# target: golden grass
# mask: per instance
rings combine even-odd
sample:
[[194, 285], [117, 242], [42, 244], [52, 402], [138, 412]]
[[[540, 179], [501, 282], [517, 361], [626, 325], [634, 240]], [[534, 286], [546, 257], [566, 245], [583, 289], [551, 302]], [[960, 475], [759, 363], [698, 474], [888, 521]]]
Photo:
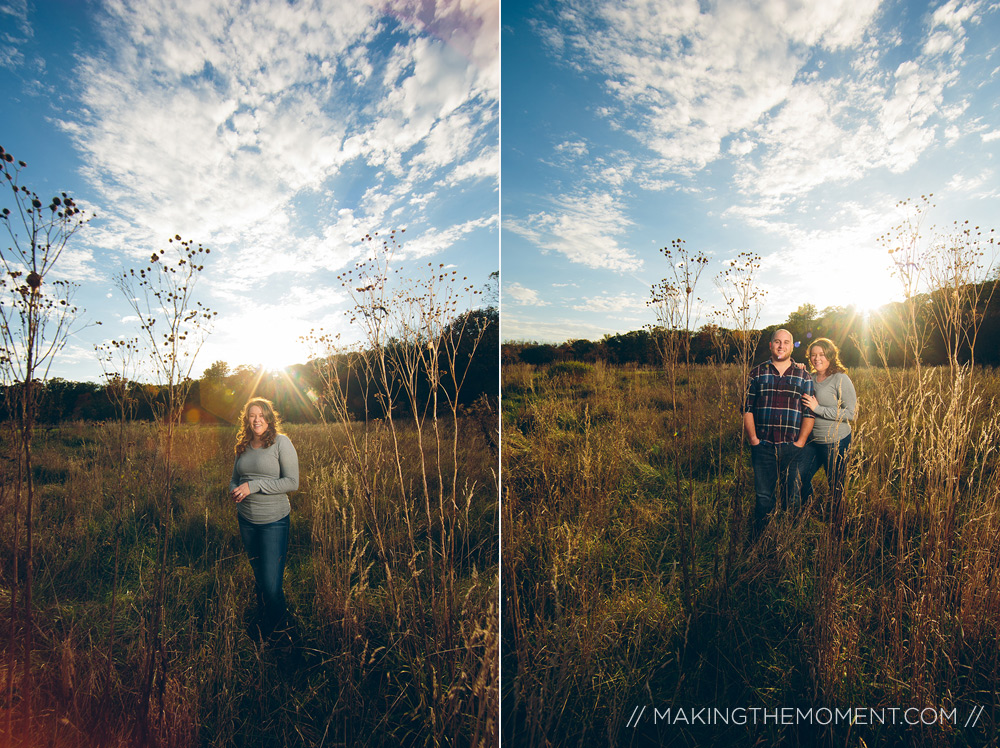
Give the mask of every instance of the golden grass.
[[[778, 515], [759, 544], [743, 547], [754, 498], [749, 459], [741, 452], [738, 376], [734, 367], [681, 367], [675, 413], [667, 373], [602, 366], [573, 381], [524, 364], [504, 369], [503, 399], [504, 708], [504, 740], [519, 745], [607, 745], [654, 740], [663, 744], [858, 744], [978, 745], [995, 740], [995, 727], [984, 717], [974, 729], [962, 724], [974, 704], [997, 709], [1000, 522], [997, 467], [1000, 444], [1000, 375], [983, 369], [953, 378], [947, 369], [910, 370], [860, 369], [851, 373], [861, 401], [842, 522], [830, 521], [827, 486], [821, 472], [815, 483], [816, 505], [801, 516]], [[635, 705], [654, 707], [934, 707], [960, 710], [958, 726], [832, 727], [631, 727], [626, 724]]]
[[[292, 497], [292, 520], [285, 592], [300, 629], [302, 646], [297, 655], [257, 649], [242, 632], [253, 595], [253, 576], [239, 541], [234, 507], [226, 496], [233, 461], [231, 429], [186, 425], [178, 430], [175, 452], [176, 486], [170, 503], [173, 519], [166, 574], [165, 677], [157, 679], [150, 709], [151, 743], [162, 746], [303, 745], [489, 745], [495, 741], [498, 707], [496, 686], [498, 657], [496, 485], [489, 452], [476, 425], [460, 422], [459, 501], [445, 512], [447, 524], [413, 513], [411, 542], [401, 496], [421, 480], [413, 427], [401, 427], [400, 458], [405, 468], [403, 492], [385, 463], [371, 463], [372, 476], [384, 490], [372, 506], [358, 498], [356, 474], [337, 457], [344, 426], [292, 425], [287, 429], [300, 457], [301, 487]], [[162, 448], [152, 425], [101, 425], [68, 424], [37, 436], [34, 611], [35, 653], [34, 735], [48, 745], [126, 746], [134, 741], [149, 611], [156, 581]], [[8, 471], [0, 509], [4, 530], [0, 553], [0, 743], [20, 734], [20, 670], [15, 673], [13, 705], [7, 693], [7, 665], [22, 656], [9, 648], [13, 494]], [[372, 541], [376, 526], [386, 540], [386, 560], [379, 559]], [[432, 581], [426, 569], [430, 553], [437, 553], [438, 576]], [[373, 443], [387, 444], [384, 428], [370, 424]], [[441, 557], [441, 536], [451, 541], [448, 557]], [[111, 604], [115, 598], [115, 637], [111, 645]], [[121, 560], [115, 577], [115, 546]]]

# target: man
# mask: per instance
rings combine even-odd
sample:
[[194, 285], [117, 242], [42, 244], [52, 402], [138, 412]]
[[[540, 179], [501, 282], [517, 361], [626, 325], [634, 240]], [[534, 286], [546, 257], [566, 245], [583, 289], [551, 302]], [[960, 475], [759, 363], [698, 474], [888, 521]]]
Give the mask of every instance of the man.
[[798, 466], [802, 450], [814, 424], [814, 416], [802, 401], [803, 395], [814, 395], [813, 382], [804, 365], [792, 362], [793, 339], [789, 330], [777, 329], [770, 340], [770, 359], [751, 370], [743, 411], [743, 425], [751, 447], [751, 460], [754, 472], [756, 499], [753, 531], [755, 535], [762, 531], [774, 506], [777, 484], [781, 481], [786, 505], [797, 508], [799, 504]]

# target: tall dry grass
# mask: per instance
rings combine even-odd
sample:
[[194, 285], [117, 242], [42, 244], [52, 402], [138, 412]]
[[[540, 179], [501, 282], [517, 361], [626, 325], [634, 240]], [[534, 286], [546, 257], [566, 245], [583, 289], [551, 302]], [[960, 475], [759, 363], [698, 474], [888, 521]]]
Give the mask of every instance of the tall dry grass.
[[[386, 491], [370, 506], [359, 499], [358, 476], [336, 457], [345, 426], [293, 425], [287, 429], [300, 457], [300, 490], [294, 494], [285, 592], [301, 633], [301, 648], [291, 651], [258, 649], [243, 633], [253, 598], [253, 575], [239, 541], [235, 510], [225, 496], [233, 461], [231, 428], [181, 426], [175, 436], [172, 522], [164, 597], [163, 646], [167, 654], [161, 691], [153, 696], [150, 743], [163, 746], [380, 745], [488, 745], [495, 739], [497, 714], [496, 495], [492, 459], [477, 425], [460, 420], [459, 474], [463, 482], [453, 575], [458, 604], [443, 622], [441, 607], [415, 608], [412, 589], [428, 562], [412, 555], [403, 508]], [[69, 424], [39, 438], [37, 478], [39, 497], [35, 621], [35, 733], [27, 744], [102, 746], [132, 745], [137, 740], [148, 607], [155, 601], [159, 557], [156, 530], [160, 493], [162, 445], [154, 427], [141, 424]], [[406, 483], [420, 479], [419, 458], [413, 430], [402, 424], [397, 429]], [[385, 569], [372, 547], [376, 528], [385, 540], [390, 572], [396, 577], [396, 599], [388, 593]], [[453, 647], [441, 652], [420, 634], [435, 625], [454, 631]], [[0, 606], [10, 585], [11, 550], [5, 535], [0, 548]], [[11, 510], [5, 502], [2, 522], [9, 527]], [[414, 528], [418, 534], [435, 532], [425, 525]], [[16, 744], [11, 735], [3, 735], [1, 744]], [[123, 446], [133, 458], [120, 461]], [[388, 438], [374, 426], [375, 440]], [[116, 601], [112, 638], [112, 599]]]
[[[597, 366], [569, 374], [562, 369], [512, 365], [503, 373], [503, 430], [504, 740], [522, 746], [635, 744], [694, 745], [734, 744], [847, 745], [981, 745], [996, 741], [998, 588], [997, 450], [1000, 445], [1000, 375], [991, 370], [852, 370], [860, 406], [841, 519], [832, 516], [823, 473], [815, 479], [816, 504], [801, 515], [780, 514], [758, 544], [745, 545], [742, 536], [753, 499], [752, 473], [741, 448], [738, 400], [742, 385], [735, 367], [694, 367], [680, 386], [679, 416], [673, 416], [669, 382], [662, 372]], [[932, 707], [957, 711], [958, 725], [676, 725], [628, 724], [635, 707], [738, 707]], [[683, 437], [692, 444], [679, 481], [693, 502], [693, 551], [692, 606], [685, 605], [682, 550], [671, 495], [679, 479], [666, 442]], [[986, 708], [975, 726], [963, 724], [976, 704]]]

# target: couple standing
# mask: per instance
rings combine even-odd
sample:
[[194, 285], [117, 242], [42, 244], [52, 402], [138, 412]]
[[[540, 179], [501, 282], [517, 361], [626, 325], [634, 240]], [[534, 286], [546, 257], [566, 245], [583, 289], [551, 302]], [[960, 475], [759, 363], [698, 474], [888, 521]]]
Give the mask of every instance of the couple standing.
[[851, 441], [850, 421], [854, 419], [857, 401], [855, 389], [839, 358], [839, 352], [833, 342], [825, 338], [816, 339], [806, 350], [812, 370], [811, 375], [803, 365], [792, 361], [793, 339], [789, 330], [777, 329], [770, 339], [770, 359], [751, 370], [743, 411], [743, 426], [751, 446], [751, 460], [754, 472], [756, 499], [753, 533], [757, 536], [762, 531], [775, 504], [777, 488], [780, 482], [787, 506], [797, 508], [811, 498], [813, 475], [824, 466], [831, 492], [833, 516], [838, 516], [843, 488], [846, 457]]

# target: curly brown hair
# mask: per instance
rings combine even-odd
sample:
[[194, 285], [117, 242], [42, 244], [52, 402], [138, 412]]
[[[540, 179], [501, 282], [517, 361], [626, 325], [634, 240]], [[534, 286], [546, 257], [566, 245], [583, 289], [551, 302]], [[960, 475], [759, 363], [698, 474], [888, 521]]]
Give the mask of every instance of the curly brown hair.
[[[809, 344], [807, 351], [807, 360], [813, 347], [820, 347], [829, 362], [829, 366], [827, 370], [827, 376], [837, 373], [848, 373], [846, 368], [841, 361], [839, 357], [839, 350], [834, 342], [827, 338], [819, 338]], [[810, 370], [814, 372], [816, 371], [810, 361]]]
[[262, 446], [266, 448], [274, 444], [277, 434], [282, 433], [280, 427], [280, 417], [270, 401], [264, 398], [257, 397], [248, 401], [242, 410], [240, 416], [240, 429], [237, 435], [235, 447], [235, 453], [238, 457], [243, 454], [249, 446], [254, 437], [249, 421], [249, 411], [251, 407], [256, 406], [260, 408], [268, 426], [261, 438]]

